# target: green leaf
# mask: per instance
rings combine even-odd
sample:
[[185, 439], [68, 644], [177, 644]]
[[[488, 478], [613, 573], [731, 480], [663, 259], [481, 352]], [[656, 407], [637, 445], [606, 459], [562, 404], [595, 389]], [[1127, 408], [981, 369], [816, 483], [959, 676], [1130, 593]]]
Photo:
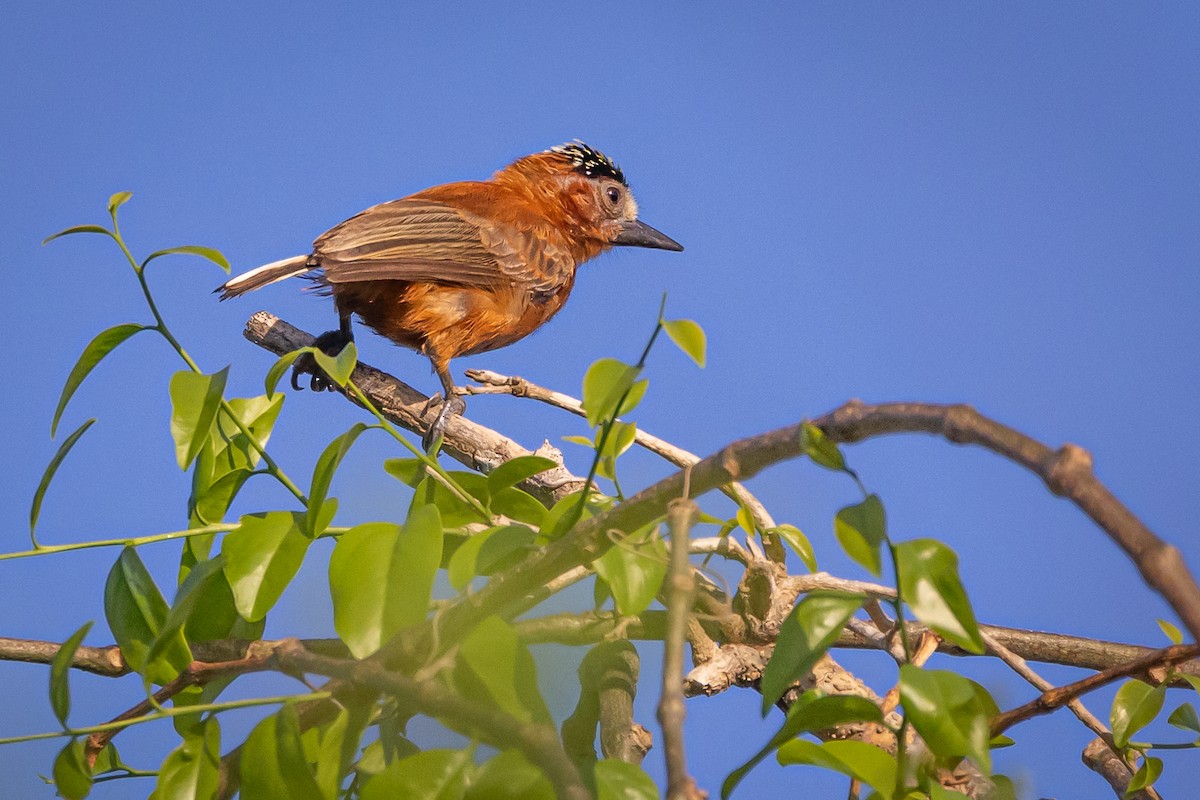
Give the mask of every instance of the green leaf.
[[995, 703], [980, 685], [954, 672], [939, 670], [928, 670], [905, 664], [900, 667], [900, 696], [907, 718], [935, 754], [943, 758], [969, 756], [986, 775], [991, 769], [989, 742], [991, 738], [989, 721], [996, 711]]
[[297, 713], [293, 705], [286, 705], [280, 711], [265, 718], [253, 730], [245, 742], [240, 762], [242, 782], [240, 800], [326, 800], [318, 785], [302, 749]]
[[606, 758], [595, 763], [594, 772], [598, 800], [656, 800], [660, 797], [653, 780], [639, 766], [614, 758]]
[[811, 572], [816, 572], [818, 566], [812, 546], [808, 538], [795, 526], [788, 524], [783, 524], [768, 529], [766, 533], [777, 536], [786, 542]]
[[1175, 727], [1193, 732], [1200, 733], [1200, 718], [1191, 703], [1183, 703], [1172, 712], [1168, 719], [1168, 723]]
[[510, 487], [497, 492], [491, 499], [489, 507], [493, 513], [501, 514], [515, 520], [540, 528], [544, 522], [548, 513], [546, 507], [530, 494], [516, 487]]
[[115, 223], [116, 221], [117, 210], [123, 205], [130, 200], [132, 196], [132, 192], [126, 191], [121, 191], [110, 196], [107, 204], [107, 208]]
[[267, 372], [264, 382], [265, 391], [268, 396], [274, 396], [279, 381], [297, 358], [306, 353], [315, 353], [316, 349], [312, 347], [305, 347], [286, 353], [277, 360]]
[[361, 800], [461, 800], [465, 794], [467, 777], [472, 766], [470, 750], [453, 750], [435, 749], [422, 752], [394, 761], [382, 771], [370, 778], [362, 789]]
[[594, 362], [586, 372], [583, 382], [583, 406], [588, 423], [594, 428], [604, 420], [615, 418], [622, 399], [632, 388], [640, 370], [636, 367], [612, 358], [603, 358]]
[[971, 653], [984, 654], [985, 648], [969, 600], [959, 577], [957, 556], [949, 547], [933, 539], [919, 539], [895, 545], [900, 595], [922, 622], [941, 636]]
[[220, 752], [220, 729], [218, 719], [214, 716], [196, 722], [183, 734], [181, 744], [166, 757], [159, 770], [153, 800], [211, 800], [216, 794], [219, 782]]
[[514, 525], [494, 527], [468, 537], [451, 556], [447, 568], [447, 576], [451, 586], [460, 592], [478, 575], [486, 575], [498, 563], [503, 561], [513, 554], [526, 550], [532, 543], [537, 533], [526, 526]]
[[666, 574], [668, 561], [667, 546], [659, 534], [657, 523], [652, 523], [639, 529], [618, 542], [593, 563], [595, 570], [611, 589], [619, 613], [623, 615], [636, 615], [645, 610], [654, 599]]
[[674, 343], [701, 368], [705, 367], [706, 357], [706, 338], [705, 333], [699, 324], [689, 319], [663, 321], [663, 329]]
[[258, 448], [265, 449], [282, 408], [285, 398], [281, 393], [272, 397], [265, 395], [248, 398], [231, 398], [228, 402], [229, 410], [250, 432], [259, 447], [255, 449], [249, 437], [243, 434], [233, 418], [223, 409], [217, 416], [217, 428], [222, 444], [214, 436], [214, 455], [215, 473], [219, 477], [227, 472], [244, 468], [254, 469], [262, 459]]
[[384, 465], [385, 471], [405, 484], [415, 489], [426, 476], [426, 464], [419, 459], [415, 458], [393, 458], [385, 460]]
[[601, 476], [615, 481], [615, 461], [630, 448], [636, 439], [637, 428], [636, 423], [614, 421], [610, 424], [608, 434], [605, 438], [603, 446], [599, 451], [600, 460], [598, 472]]
[[1163, 632], [1173, 644], [1181, 644], [1183, 640], [1182, 632], [1174, 625], [1166, 620], [1158, 619], [1157, 622]]
[[[481, 514], [457, 492], [450, 489], [443, 483], [442, 478], [430, 475], [419, 483], [412, 501], [412, 506], [432, 505], [440, 511], [443, 528], [454, 528], [481, 521]], [[447, 473], [464, 494], [478, 498], [481, 494], [486, 497], [487, 487], [486, 478], [479, 474], [457, 471]]]
[[230, 264], [224, 255], [217, 249], [194, 245], [185, 245], [157, 251], [149, 255], [140, 265], [143, 270], [152, 261], [160, 257], [173, 254], [186, 254], [200, 256], [215, 264], [228, 274], [230, 270]]
[[864, 596], [818, 592], [814, 592], [803, 598], [790, 613], [781, 625], [774, 652], [763, 672], [760, 689], [763, 696], [762, 712], [764, 716], [783, 695], [791, 685], [805, 676], [836, 639], [845, 625], [866, 599]]
[[527, 648], [520, 642], [514, 629], [496, 616], [490, 616], [479, 624], [462, 642], [453, 676], [463, 695], [483, 705], [493, 705], [523, 722], [549, 723], [551, 717], [537, 686], [535, 664]]
[[93, 233], [106, 235], [111, 238], [115, 238], [110, 230], [98, 225], [79, 225], [62, 230], [51, 235], [42, 240], [41, 244], [44, 245], [60, 237], [82, 233]]
[[559, 466], [556, 462], [546, 457], [534, 455], [528, 455], [514, 458], [501, 464], [487, 476], [487, 484], [490, 492], [493, 496], [507, 488], [512, 487], [536, 475]]
[[161, 685], [168, 683], [191, 663], [192, 657], [186, 642], [178, 633], [154, 658], [150, 658], [151, 648], [168, 615], [167, 604], [134, 548], [126, 546], [110, 572], [105, 586], [105, 612], [107, 621], [126, 661], [131, 668], [151, 681]]
[[811, 690], [802, 695], [788, 709], [786, 719], [782, 726], [771, 738], [768, 743], [746, 762], [729, 774], [722, 785], [721, 800], [727, 800], [741, 780], [768, 755], [786, 742], [806, 732], [816, 732], [855, 722], [882, 722], [882, 713], [879, 707], [865, 698], [851, 695], [821, 696]]
[[133, 323], [128, 323], [112, 327], [100, 333], [87, 345], [72, 369], [63, 388], [52, 420], [51, 435], [55, 436], [61, 417], [74, 393], [97, 364], [114, 349], [126, 340], [138, 332], [150, 329], [152, 327]]
[[423, 506], [413, 510], [403, 528], [389, 523], [369, 523], [357, 526], [341, 536], [330, 557], [329, 574], [335, 628], [354, 656], [361, 659], [375, 652], [403, 628], [421, 622], [428, 611], [434, 580], [440, 564], [443, 540], [440, 516], [435, 506]]
[[556, 794], [551, 784], [537, 768], [530, 764], [518, 750], [505, 750], [483, 764], [480, 768], [465, 795], [465, 800], [555, 800]]
[[224, 558], [224, 572], [232, 590], [238, 612], [246, 620], [252, 622], [263, 619], [277, 601], [298, 570], [312, 541], [300, 530], [305, 515], [298, 512], [275, 511], [241, 517], [238, 528], [227, 534], [223, 540], [221, 553]]
[[189, 371], [178, 372], [171, 379], [169, 389], [172, 405], [171, 433], [176, 445], [176, 456], [181, 470], [187, 470], [211, 435], [224, 391], [229, 369], [227, 367], [212, 375], [199, 374]]
[[92, 776], [86, 762], [84, 739], [72, 738], [58, 754], [53, 764], [53, 776], [57, 796], [71, 800], [81, 800], [87, 797], [92, 787]]
[[819, 766], [856, 778], [884, 796], [891, 797], [896, 785], [897, 769], [894, 758], [882, 750], [865, 742], [851, 740], [826, 742], [821, 744], [801, 739], [795, 739], [782, 744], [777, 753], [777, 760], [781, 765], [804, 764]]
[[[146, 657], [152, 661], [171, 648], [177, 645], [185, 625], [199, 606], [199, 600], [204, 597], [210, 583], [222, 574], [223, 560], [220, 556], [214, 559], [197, 563], [191, 569], [177, 591], [175, 602], [164, 619]], [[210, 614], [210, 609], [200, 606], [201, 615]]]
[[1163, 770], [1163, 763], [1161, 759], [1150, 756], [1145, 756], [1142, 763], [1131, 779], [1125, 791], [1124, 796], [1129, 797], [1153, 785], [1161, 775]]
[[[45, 470], [33, 497], [30, 514], [30, 533], [32, 537], [36, 528], [45, 494], [49, 487], [60, 465], [77, 442], [97, 419], [93, 418], [85, 422], [69, 436], [65, 440]], [[34, 547], [39, 546], [34, 538]]]
[[806, 421], [802, 425], [802, 444], [804, 452], [818, 465], [837, 471], [846, 471], [846, 465], [843, 456], [835, 443], [829, 440], [821, 429]]
[[66, 729], [70, 703], [68, 676], [75, 654], [94, 623], [89, 620], [63, 643], [52, 659], [50, 671], [50, 699], [52, 708], [60, 724]]
[[340, 387], [345, 387], [351, 376], [357, 364], [357, 349], [354, 342], [350, 340], [336, 356], [331, 356], [319, 349], [314, 349], [313, 354], [319, 367]]
[[1132, 736], [1152, 721], [1161, 710], [1165, 699], [1165, 690], [1163, 686], [1152, 687], [1143, 681], [1132, 679], [1122, 685], [1115, 696], [1110, 715], [1110, 721], [1114, 742], [1119, 749], [1128, 745]]
[[310, 537], [315, 537], [322, 531], [318, 529], [317, 523], [320, 516], [319, 512], [326, 499], [333, 476], [341, 462], [359, 435], [370, 427], [363, 423], [357, 423], [328, 445], [319, 458], [315, 466], [309, 496], [309, 512], [305, 515], [303, 529], [305, 534]]
[[871, 494], [861, 503], [843, 508], [836, 515], [834, 525], [835, 534], [844, 551], [855, 561], [877, 577], [881, 575], [881, 564], [880, 547], [886, 536], [886, 522], [884, 508], [877, 495]]

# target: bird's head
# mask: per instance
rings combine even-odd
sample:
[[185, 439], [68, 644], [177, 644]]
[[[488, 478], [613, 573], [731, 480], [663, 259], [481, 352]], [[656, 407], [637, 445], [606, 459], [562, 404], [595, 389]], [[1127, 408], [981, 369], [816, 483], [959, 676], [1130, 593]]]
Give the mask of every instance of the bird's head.
[[552, 207], [574, 235], [592, 240], [603, 249], [613, 246], [632, 246], [682, 251], [684, 246], [638, 219], [638, 207], [622, 170], [604, 154], [577, 140], [518, 160], [497, 175], [498, 179], [515, 178], [534, 190], [548, 212]]

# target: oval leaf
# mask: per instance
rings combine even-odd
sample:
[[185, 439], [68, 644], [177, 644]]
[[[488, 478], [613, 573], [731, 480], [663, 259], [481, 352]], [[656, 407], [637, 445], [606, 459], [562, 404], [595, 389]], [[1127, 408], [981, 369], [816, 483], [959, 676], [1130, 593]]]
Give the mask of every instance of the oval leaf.
[[41, 244], [44, 245], [58, 238], [81, 233], [89, 233], [102, 234], [113, 238], [113, 233], [108, 229], [98, 225], [81, 225], [71, 227], [52, 234], [44, 239]]
[[609, 586], [618, 610], [623, 615], [636, 615], [645, 610], [654, 599], [666, 574], [668, 561], [667, 546], [658, 532], [658, 525], [654, 523], [643, 527], [608, 549], [593, 565], [597, 573]]
[[870, 786], [882, 795], [890, 797], [895, 787], [897, 770], [894, 758], [882, 750], [865, 742], [849, 740], [843, 741], [831, 741], [820, 744], [806, 740], [796, 739], [782, 745], [777, 754], [777, 760], [781, 765], [800, 764], [810, 764], [833, 770], [857, 779]]
[[801, 600], [782, 623], [774, 651], [763, 672], [760, 688], [763, 696], [763, 716], [778, 701], [792, 684], [804, 677], [837, 638], [845, 624], [867, 598], [862, 596], [830, 593], [811, 593]]
[[530, 455], [514, 458], [501, 464], [487, 476], [488, 491], [493, 495], [507, 488], [512, 487], [536, 475], [558, 466], [557, 462], [545, 457], [536, 455]]
[[361, 423], [357, 423], [329, 444], [319, 458], [315, 466], [309, 496], [309, 511], [304, 520], [304, 532], [313, 538], [321, 532], [318, 525], [321, 509], [326, 499], [333, 476], [344, 457], [360, 434], [371, 426]]
[[815, 557], [815, 553], [809, 540], [797, 527], [789, 524], [781, 524], [765, 531], [769, 534], [777, 536], [786, 542], [811, 572], [816, 572], [818, 566]]
[[178, 372], [171, 378], [169, 389], [172, 405], [171, 433], [176, 445], [176, 456], [181, 470], [187, 470], [211, 435], [224, 391], [229, 369], [227, 367], [212, 375], [208, 375], [187, 371]]
[[74, 657], [80, 645], [94, 623], [89, 620], [62, 644], [52, 659], [50, 671], [50, 698], [53, 711], [62, 726], [66, 729], [70, 706], [68, 676]]
[[92, 787], [92, 776], [85, 757], [85, 739], [72, 738], [56, 757], [53, 767], [53, 777], [58, 796], [70, 800], [82, 800], [88, 796]]
[[190, 664], [192, 657], [186, 642], [178, 631], [168, 646], [160, 647], [160, 654], [151, 660], [150, 651], [168, 615], [168, 606], [134, 548], [125, 547], [109, 574], [105, 588], [105, 612], [107, 621], [126, 661], [130, 667], [149, 680], [160, 685], [168, 683]]
[[802, 426], [802, 445], [805, 453], [817, 464], [832, 470], [846, 471], [846, 465], [843, 457], [837, 445], [826, 437], [824, 431], [808, 422], [804, 422]]
[[58, 468], [76, 443], [97, 419], [93, 418], [84, 422], [79, 428], [66, 438], [48, 465], [40, 481], [33, 498], [30, 514], [30, 532], [34, 547], [39, 547], [34, 535], [44, 497]]
[[357, 526], [341, 536], [330, 557], [329, 574], [335, 628], [354, 656], [362, 659], [375, 652], [401, 629], [422, 621], [428, 611], [434, 580], [440, 564], [443, 538], [440, 515], [434, 506], [422, 506], [413, 510], [403, 528], [389, 523], [370, 523]]
[[54, 437], [62, 415], [69, 401], [75, 392], [94, 367], [110, 352], [133, 335], [150, 327], [132, 323], [127, 323], [110, 328], [100, 333], [88, 344], [72, 369], [64, 386], [52, 420], [51, 435]]
[[1110, 719], [1114, 742], [1120, 749], [1127, 746], [1132, 736], [1152, 721], [1161, 710], [1165, 697], [1165, 690], [1164, 686], [1152, 687], [1143, 681], [1132, 679], [1123, 684], [1115, 696], [1110, 715]]
[[689, 319], [663, 321], [663, 328], [672, 341], [701, 368], [705, 367], [706, 357], [706, 336], [700, 325], [694, 321]]
[[956, 673], [942, 670], [926, 670], [905, 663], [900, 669], [900, 696], [907, 718], [936, 755], [945, 758], [968, 756], [986, 774], [991, 771], [989, 742], [991, 738], [989, 719], [995, 712], [995, 703], [980, 685]]
[[658, 800], [659, 794], [656, 786], [648, 774], [637, 765], [614, 758], [606, 758], [595, 763], [594, 772], [598, 800]]
[[110, 196], [107, 204], [107, 208], [110, 214], [114, 219], [115, 224], [118, 208], [130, 200], [132, 196], [132, 192], [126, 191], [121, 191]]
[[455, 668], [455, 680], [464, 695], [483, 705], [493, 705], [524, 722], [549, 723], [551, 717], [537, 686], [536, 667], [529, 651], [519, 640], [514, 629], [496, 616], [491, 616], [478, 625], [462, 642]]
[[297, 358], [306, 353], [312, 354], [317, 351], [312, 347], [305, 347], [286, 353], [278, 359], [267, 372], [264, 383], [267, 396], [275, 396], [278, 382]]
[[224, 255], [217, 249], [195, 245], [185, 245], [157, 251], [149, 255], [142, 263], [142, 270], [152, 261], [160, 257], [172, 254], [185, 254], [194, 255], [204, 258], [220, 267], [226, 273], [230, 273], [230, 264]]
[[899, 578], [900, 595], [922, 622], [941, 636], [970, 652], [982, 654], [985, 648], [969, 601], [959, 576], [957, 556], [949, 547], [933, 539], [920, 539], [898, 544], [895, 548]]
[[886, 536], [886, 523], [883, 505], [877, 496], [872, 494], [861, 503], [843, 508], [837, 513], [834, 523], [835, 535], [843, 549], [852, 559], [877, 577], [881, 575], [881, 564], [880, 547]]
[[604, 420], [614, 418], [623, 398], [631, 389], [640, 371], [637, 367], [628, 365], [614, 358], [603, 358], [594, 362], [586, 372], [583, 382], [583, 406], [588, 423], [594, 427]]
[[302, 513], [276, 511], [241, 517], [238, 528], [227, 534], [223, 540], [221, 553], [224, 558], [224, 572], [232, 590], [238, 612], [247, 622], [262, 620], [277, 601], [298, 570], [312, 541], [301, 532]]
[[553, 787], [540, 771], [528, 762], [518, 750], [506, 750], [484, 763], [479, 770], [466, 794], [466, 800], [555, 800], [556, 796]]
[[465, 792], [468, 772], [472, 765], [470, 751], [436, 749], [422, 752], [394, 761], [383, 770], [368, 780], [361, 793], [362, 800], [461, 800]]
[[350, 340], [336, 356], [332, 356], [319, 349], [313, 349], [313, 355], [319, 366], [334, 383], [344, 388], [349, 380], [357, 364], [357, 349], [354, 342]]
[[217, 718], [212, 716], [198, 722], [183, 734], [181, 744], [167, 756], [160, 767], [153, 797], [158, 800], [215, 798], [219, 782], [220, 754], [220, 730]]
[[326, 800], [318, 785], [302, 748], [297, 714], [293, 706], [287, 705], [258, 724], [244, 743], [240, 763], [242, 782], [240, 797], [244, 800]]

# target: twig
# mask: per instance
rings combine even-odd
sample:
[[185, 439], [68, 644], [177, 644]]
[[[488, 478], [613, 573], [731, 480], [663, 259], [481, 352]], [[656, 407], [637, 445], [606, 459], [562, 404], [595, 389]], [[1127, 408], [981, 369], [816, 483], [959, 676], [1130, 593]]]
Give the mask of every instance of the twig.
[[1147, 583], [1166, 599], [1195, 640], [1200, 640], [1200, 588], [1188, 569], [1179, 550], [1156, 536], [1093, 475], [1091, 456], [1083, 449], [1068, 443], [1056, 450], [982, 415], [969, 406], [914, 403], [864, 404], [860, 401], [852, 401], [812, 422], [836, 442], [856, 442], [877, 436], [905, 432], [921, 432], [939, 435], [954, 443], [979, 445], [999, 454], [1039, 475], [1053, 493], [1069, 498], [1107, 533], [1132, 559]]
[[670, 538], [670, 565], [666, 580], [667, 629], [664, 644], [662, 687], [658, 710], [658, 718], [663, 731], [664, 751], [668, 779], [667, 800], [693, 800], [703, 796], [688, 773], [683, 736], [683, 724], [686, 713], [682, 686], [684, 641], [696, 588], [695, 578], [689, 559], [689, 531], [699, 513], [695, 503], [687, 497], [674, 500], [668, 508], [667, 521]]
[[1013, 725], [1033, 717], [1048, 713], [1064, 705], [1069, 701], [1088, 692], [1124, 677], [1147, 672], [1155, 667], [1167, 667], [1196, 657], [1200, 652], [1200, 645], [1190, 644], [1186, 645], [1175, 645], [1155, 651], [1140, 659], [1102, 671], [1076, 682], [1048, 690], [1031, 702], [996, 716], [991, 720], [992, 736], [999, 735]]
[[[484, 385], [464, 387], [468, 394], [505, 394], [520, 398], [525, 397], [545, 403], [581, 417], [587, 416], [580, 400], [569, 395], [546, 388], [518, 376], [507, 376], [489, 370], [471, 369], [466, 371], [467, 377]], [[635, 443], [681, 468], [697, 463], [700, 459], [697, 455], [646, 432], [639, 427], [635, 433]], [[720, 490], [735, 501], [748, 509], [756, 526], [763, 531], [775, 527], [776, 523], [763, 504], [740, 483], [734, 482]], [[750, 547], [757, 548], [756, 543], [751, 539], [747, 541]], [[763, 554], [756, 552], [760, 559]]]

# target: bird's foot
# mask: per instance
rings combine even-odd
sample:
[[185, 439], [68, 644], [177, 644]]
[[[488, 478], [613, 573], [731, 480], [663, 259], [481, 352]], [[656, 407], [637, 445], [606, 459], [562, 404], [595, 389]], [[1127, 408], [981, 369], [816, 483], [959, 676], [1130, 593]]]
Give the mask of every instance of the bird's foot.
[[[309, 388], [314, 392], [333, 391], [337, 386], [320, 367], [311, 353], [303, 353], [294, 361], [291, 378], [291, 384], [294, 390], [302, 390], [299, 380], [302, 375], [309, 375]], [[337, 356], [346, 345], [353, 341], [353, 337], [340, 330], [332, 330], [322, 334], [315, 339], [313, 346], [330, 356]]]
[[422, 417], [435, 405], [439, 406], [438, 413], [424, 434], [422, 440], [422, 446], [426, 452], [433, 452], [435, 445], [439, 446], [444, 433], [447, 422], [452, 418], [460, 415], [465, 411], [466, 405], [465, 401], [456, 391], [449, 394], [447, 398], [443, 399], [440, 394], [430, 398], [422, 412]]

